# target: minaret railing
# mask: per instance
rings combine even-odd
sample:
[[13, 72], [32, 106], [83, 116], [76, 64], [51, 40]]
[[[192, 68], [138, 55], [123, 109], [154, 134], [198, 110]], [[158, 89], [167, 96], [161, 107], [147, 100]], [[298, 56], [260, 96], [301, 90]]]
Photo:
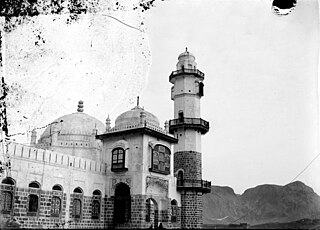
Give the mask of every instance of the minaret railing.
[[184, 74], [195, 74], [203, 78], [204, 78], [204, 76], [205, 74], [199, 70], [198, 69], [194, 69], [185, 68], [178, 70], [172, 72], [170, 76], [169, 77], [170, 82], [172, 79], [173, 78], [177, 75]]
[[177, 187], [178, 189], [191, 188], [199, 188], [207, 192], [210, 192], [211, 190], [211, 181], [202, 180], [190, 179], [185, 179], [181, 180], [177, 180]]

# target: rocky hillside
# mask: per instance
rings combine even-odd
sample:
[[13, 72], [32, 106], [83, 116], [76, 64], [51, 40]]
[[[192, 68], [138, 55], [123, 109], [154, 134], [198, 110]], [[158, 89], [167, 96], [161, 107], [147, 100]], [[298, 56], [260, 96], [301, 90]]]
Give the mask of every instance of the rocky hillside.
[[320, 217], [320, 198], [312, 189], [301, 182], [297, 181], [284, 186], [272, 185], [261, 185], [247, 190], [241, 195], [235, 194], [232, 188], [228, 187], [212, 186], [211, 193], [203, 196], [204, 209], [203, 216], [204, 224], [225, 224], [245, 222], [252, 224], [250, 225], [275, 222], [289, 222], [305, 218], [316, 219]]

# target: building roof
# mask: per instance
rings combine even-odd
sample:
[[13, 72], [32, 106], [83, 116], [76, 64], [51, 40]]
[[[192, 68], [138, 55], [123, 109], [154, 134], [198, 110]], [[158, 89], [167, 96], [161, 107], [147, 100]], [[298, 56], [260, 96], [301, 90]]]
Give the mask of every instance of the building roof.
[[178, 59], [179, 59], [183, 57], [191, 57], [195, 58], [195, 56], [187, 50], [187, 47], [185, 51], [186, 52], [181, 53], [178, 57]]
[[80, 100], [77, 111], [79, 112], [68, 114], [58, 118], [52, 122], [54, 124], [52, 125], [47, 127], [41, 136], [40, 140], [45, 137], [49, 137], [52, 133], [54, 128], [55, 130], [59, 132], [59, 134], [82, 135], [92, 135], [94, 130], [95, 129], [96, 129], [98, 134], [103, 133], [106, 129], [105, 125], [102, 122], [95, 118], [85, 113], [83, 113], [83, 102], [81, 102]]
[[116, 118], [115, 123], [115, 127], [121, 126], [125, 126], [133, 124], [137, 124], [140, 123], [141, 119], [141, 114], [144, 114], [145, 116], [145, 121], [146, 121], [157, 126], [160, 124], [158, 118], [154, 115], [138, 105], [132, 109], [121, 114]]

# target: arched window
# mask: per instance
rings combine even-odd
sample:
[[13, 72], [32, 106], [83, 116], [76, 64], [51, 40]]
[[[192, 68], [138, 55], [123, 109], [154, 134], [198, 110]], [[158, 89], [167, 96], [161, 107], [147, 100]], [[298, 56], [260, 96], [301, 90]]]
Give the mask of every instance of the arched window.
[[40, 184], [38, 182], [34, 181], [35, 182], [31, 182], [28, 187], [29, 187], [29, 191], [30, 195], [28, 197], [28, 211], [29, 215], [34, 215], [38, 212], [39, 206], [39, 202], [40, 188]]
[[151, 201], [152, 200], [148, 199], [146, 201], [146, 222], [150, 222], [151, 218]]
[[101, 197], [101, 192], [99, 190], [95, 190], [93, 193], [92, 210], [92, 219], [99, 219], [100, 215], [100, 211]]
[[115, 190], [114, 207], [114, 223], [123, 223], [128, 222], [131, 218], [131, 201], [130, 190], [129, 186], [123, 183], [119, 183]]
[[150, 169], [150, 171], [156, 172], [164, 174], [170, 174], [170, 152], [169, 148], [166, 147], [161, 145], [156, 145], [153, 150], [152, 153], [152, 166]]
[[182, 180], [184, 180], [183, 176], [183, 172], [181, 170], [178, 172], [177, 179], [177, 186], [183, 186], [184, 181]]
[[13, 185], [11, 186], [15, 185], [15, 183], [13, 179], [9, 177], [6, 177], [6, 178], [2, 180], [2, 184]]
[[73, 218], [81, 218], [82, 212], [82, 206], [83, 192], [81, 188], [79, 187], [78, 187], [74, 189], [73, 194], [73, 210], [72, 214]]
[[83, 192], [81, 188], [80, 187], [76, 187], [78, 188], [75, 188], [73, 192], [75, 193], [82, 194]]
[[1, 213], [6, 214], [10, 214], [13, 208], [13, 196], [15, 183], [13, 179], [8, 177], [2, 180], [0, 196], [0, 209]]
[[128, 170], [125, 167], [125, 150], [122, 148], [114, 148], [112, 152], [112, 165], [111, 170], [114, 171], [119, 171]]
[[79, 199], [74, 199], [73, 204], [73, 217], [76, 218], [80, 218], [81, 216], [81, 200]]
[[51, 202], [51, 216], [54, 217], [59, 217], [61, 212], [61, 208], [62, 192], [62, 187], [59, 185], [54, 185], [52, 189], [52, 194], [53, 194]]
[[29, 188], [38, 188], [39, 190], [40, 186], [38, 182], [33, 182], [29, 184]]
[[29, 197], [29, 203], [28, 212], [37, 212], [38, 210], [38, 196], [33, 194], [30, 194]]
[[52, 189], [52, 190], [57, 191], [62, 191], [62, 187], [59, 185], [54, 185]]
[[60, 215], [61, 207], [61, 199], [58, 197], [57, 196], [53, 196], [52, 198], [51, 205], [51, 216], [55, 216], [58, 217]]
[[1, 191], [1, 212], [4, 213], [10, 213], [11, 209], [12, 211], [12, 206], [13, 196], [12, 192], [8, 191]]
[[148, 198], [146, 201], [146, 222], [149, 222], [153, 224], [151, 225], [158, 226], [159, 219], [159, 215], [157, 202], [153, 199], [152, 198]]
[[172, 200], [171, 203], [171, 222], [176, 222], [177, 220], [177, 211], [178, 207], [177, 206], [177, 202], [176, 200]]

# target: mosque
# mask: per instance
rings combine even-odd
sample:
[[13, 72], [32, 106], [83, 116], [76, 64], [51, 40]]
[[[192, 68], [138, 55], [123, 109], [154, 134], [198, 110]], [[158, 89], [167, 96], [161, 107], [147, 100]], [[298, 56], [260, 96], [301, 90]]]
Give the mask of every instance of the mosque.
[[115, 120], [115, 124], [112, 128], [109, 116], [105, 124], [84, 112], [84, 102], [80, 100], [76, 112], [58, 118], [50, 124], [38, 139], [36, 130], [32, 131], [30, 146], [9, 142], [0, 151], [0, 159], [9, 159], [10, 163], [1, 179], [0, 190], [0, 210], [2, 218], [8, 226], [14, 224], [24, 228], [115, 228], [119, 229], [134, 228], [156, 228], [160, 225], [166, 228], [202, 228], [202, 195], [211, 191], [211, 182], [202, 180], [201, 163], [201, 136], [209, 131], [209, 123], [200, 117], [200, 99], [204, 94], [203, 87], [204, 73], [198, 70], [194, 55], [187, 50], [179, 55], [175, 71], [170, 74], [169, 80], [173, 85], [171, 89], [171, 98], [174, 102], [174, 118], [161, 127], [158, 118], [139, 105], [139, 100], [134, 108], [119, 115]]

